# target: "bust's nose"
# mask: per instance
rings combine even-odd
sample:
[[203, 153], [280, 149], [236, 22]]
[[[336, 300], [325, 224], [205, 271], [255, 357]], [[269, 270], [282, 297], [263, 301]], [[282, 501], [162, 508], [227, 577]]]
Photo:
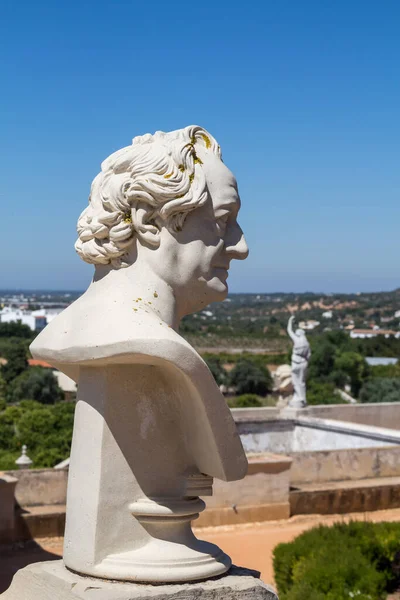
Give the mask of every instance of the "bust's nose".
[[237, 223], [234, 228], [229, 231], [225, 242], [225, 251], [231, 258], [235, 259], [242, 260], [246, 259], [249, 253], [249, 249], [241, 227]]

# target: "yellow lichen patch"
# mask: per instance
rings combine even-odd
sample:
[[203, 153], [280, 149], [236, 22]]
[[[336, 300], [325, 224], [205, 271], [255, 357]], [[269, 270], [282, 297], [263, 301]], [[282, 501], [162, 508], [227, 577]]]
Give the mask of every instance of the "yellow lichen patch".
[[211, 146], [211, 142], [209, 138], [209, 137], [204, 134], [201, 134], [204, 141], [207, 149], [209, 149]]
[[203, 161], [198, 157], [196, 153], [194, 155], [194, 163], [197, 164], [203, 165]]
[[126, 223], [132, 223], [132, 219], [130, 211], [129, 213], [125, 213], [124, 216], [123, 222], [124, 221]]
[[158, 298], [158, 293], [155, 291], [153, 295], [155, 297], [153, 298]]
[[148, 301], [148, 304], [152, 304], [152, 302], [150, 301]]
[[139, 310], [136, 308], [132, 309], [136, 312]]
[[141, 301], [143, 299], [140, 297], [138, 297], [138, 301]]
[[186, 194], [179, 194], [181, 195], [177, 195], [176, 198], [177, 199], [183, 198], [185, 195]]
[[179, 171], [181, 171], [183, 173], [185, 170], [185, 168], [183, 164], [180, 164], [178, 167]]
[[193, 146], [196, 142], [196, 137], [194, 136], [192, 136], [190, 140], [190, 142]]
[[165, 179], [170, 179], [168, 178], [172, 177], [173, 173], [171, 173], [164, 176]]
[[191, 174], [189, 177], [190, 184], [192, 184], [194, 180], [194, 174]]

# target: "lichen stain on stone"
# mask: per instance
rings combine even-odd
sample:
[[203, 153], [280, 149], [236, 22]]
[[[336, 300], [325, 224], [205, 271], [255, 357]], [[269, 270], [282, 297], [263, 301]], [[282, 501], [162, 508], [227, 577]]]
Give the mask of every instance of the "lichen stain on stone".
[[205, 143], [207, 149], [209, 149], [211, 146], [211, 142], [209, 138], [209, 137], [204, 134], [201, 135], [201, 136], [203, 139]]

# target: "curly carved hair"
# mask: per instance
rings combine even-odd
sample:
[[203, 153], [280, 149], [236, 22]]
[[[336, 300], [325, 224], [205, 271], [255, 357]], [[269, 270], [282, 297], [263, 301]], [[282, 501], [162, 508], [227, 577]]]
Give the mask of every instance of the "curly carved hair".
[[[201, 160], [195, 150], [201, 146], [221, 158], [220, 148], [215, 139], [205, 130], [198, 126], [190, 126], [183, 129], [167, 133], [161, 132], [135, 137], [131, 145], [112, 154], [101, 164], [101, 171], [93, 180], [88, 206], [79, 217], [77, 228], [79, 237], [75, 245], [76, 250], [81, 258], [86, 262], [94, 264], [112, 264], [115, 269], [128, 266], [126, 254], [136, 235], [140, 234], [144, 221], [149, 228], [156, 217], [161, 217], [164, 222], [175, 231], [181, 230], [186, 217], [189, 212], [204, 204], [207, 198], [207, 188]], [[144, 206], [146, 211], [145, 220], [138, 218], [138, 210], [143, 211]]]

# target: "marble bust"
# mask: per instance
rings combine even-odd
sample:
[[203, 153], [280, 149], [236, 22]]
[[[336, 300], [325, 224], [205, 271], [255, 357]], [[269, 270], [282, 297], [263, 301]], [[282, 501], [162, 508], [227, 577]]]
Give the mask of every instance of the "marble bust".
[[47, 326], [31, 345], [32, 356], [45, 360], [77, 381], [78, 389], [68, 488], [64, 557], [65, 566], [78, 573], [105, 578], [150, 582], [186, 581], [206, 578], [226, 572], [231, 560], [218, 547], [196, 539], [191, 529], [191, 522], [205, 506], [199, 496], [211, 495], [213, 476], [227, 481], [244, 478], [248, 465], [229, 409], [203, 359], [177, 332], [182, 317], [226, 296], [228, 271], [232, 259], [245, 259], [249, 251], [237, 219], [240, 203], [236, 180], [222, 161], [220, 148], [214, 138], [201, 127], [192, 126], [176, 131], [135, 137], [132, 144], [107, 157], [93, 182], [88, 205], [79, 218], [76, 250], [83, 260], [95, 266], [94, 278], [87, 291]]
[[293, 325], [295, 318], [293, 315], [289, 318], [287, 330], [289, 335], [293, 342], [293, 347], [291, 361], [292, 365], [291, 374], [294, 393], [292, 398], [289, 403], [290, 408], [302, 408], [307, 405], [306, 396], [306, 380], [308, 365], [311, 355], [310, 345], [303, 329], [298, 328], [294, 332]]

